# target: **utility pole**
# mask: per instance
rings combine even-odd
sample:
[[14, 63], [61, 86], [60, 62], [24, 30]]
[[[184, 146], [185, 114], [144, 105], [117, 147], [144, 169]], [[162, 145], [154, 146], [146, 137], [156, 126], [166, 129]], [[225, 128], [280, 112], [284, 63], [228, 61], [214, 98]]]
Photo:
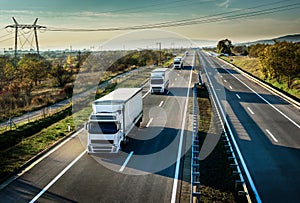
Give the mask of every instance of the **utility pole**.
[[4, 28], [14, 28], [15, 30], [15, 42], [14, 59], [14, 64], [16, 68], [17, 55], [18, 43], [18, 33], [19, 29], [23, 30], [24, 29], [34, 29], [35, 40], [36, 42], [36, 46], [38, 57], [39, 55], [39, 48], [37, 32], [38, 29], [46, 28], [45, 26], [37, 25], [38, 18], [36, 18], [36, 19], [32, 25], [24, 24], [19, 24], [13, 16], [12, 18], [15, 24], [11, 25], [8, 25]]
[[159, 60], [158, 65], [161, 64], [161, 42], [157, 42], [157, 43], [159, 46]]

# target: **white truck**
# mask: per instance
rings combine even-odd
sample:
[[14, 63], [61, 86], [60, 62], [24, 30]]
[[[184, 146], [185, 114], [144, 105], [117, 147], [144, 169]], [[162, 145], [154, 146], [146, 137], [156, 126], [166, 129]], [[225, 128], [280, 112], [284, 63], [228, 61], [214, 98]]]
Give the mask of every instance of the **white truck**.
[[174, 60], [173, 65], [174, 69], [181, 69], [183, 65], [182, 62], [182, 57], [178, 57], [174, 58]]
[[88, 131], [87, 152], [90, 153], [113, 152], [117, 152], [125, 146], [128, 141], [128, 135], [129, 133], [135, 125], [138, 126], [142, 120], [143, 113], [142, 92], [142, 88], [119, 88], [108, 94], [96, 100], [92, 103], [92, 107], [93, 111], [90, 116], [89, 120], [86, 125], [86, 130]]
[[158, 69], [154, 69], [151, 73], [150, 87], [151, 93], [165, 93], [165, 91], [168, 87], [169, 83], [169, 74], [170, 70], [167, 68], [156, 68]]

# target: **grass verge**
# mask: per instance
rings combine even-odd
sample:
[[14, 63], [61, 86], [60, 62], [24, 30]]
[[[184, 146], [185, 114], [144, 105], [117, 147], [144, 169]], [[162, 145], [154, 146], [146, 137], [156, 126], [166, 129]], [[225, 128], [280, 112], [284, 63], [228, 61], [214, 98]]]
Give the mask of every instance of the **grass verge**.
[[[34, 134], [30, 134], [31, 136], [24, 138], [18, 143], [11, 147], [0, 151], [0, 183], [6, 179], [22, 167], [26, 163], [35, 156], [51, 146], [52, 146], [61, 139], [69, 135], [71, 132], [68, 131], [68, 124], [74, 130], [76, 126], [82, 126], [86, 122], [91, 111], [91, 107], [87, 107], [75, 113], [64, 118], [59, 121], [57, 121], [51, 125]], [[105, 89], [97, 91], [97, 97], [103, 96], [111, 91], [115, 88], [116, 84], [108, 85]], [[71, 106], [67, 109], [71, 112]]]
[[[91, 112], [91, 107], [87, 107], [82, 109], [77, 112], [72, 114], [72, 109], [70, 105], [68, 108], [50, 117], [27, 124], [23, 126], [19, 126], [16, 130], [5, 132], [6, 133], [1, 135], [0, 140], [2, 149], [0, 151], [0, 182], [2, 182], [22, 167], [26, 163], [35, 156], [51, 146], [71, 133], [68, 130], [68, 123], [73, 130], [77, 127], [82, 126], [86, 122]], [[147, 69], [137, 76], [132, 76], [123, 81], [122, 82], [121, 86], [130, 87], [137, 87], [144, 83], [147, 79], [152, 69]], [[97, 92], [96, 98], [102, 97], [112, 91], [117, 87], [117, 83], [113, 83], [102, 89], [98, 89]], [[8, 139], [12, 139], [9, 143], [8, 145]]]
[[300, 99], [300, 78], [298, 77], [293, 77], [292, 80], [290, 89], [288, 86], [288, 79], [283, 77], [282, 77], [280, 82], [277, 81], [279, 80], [273, 79], [266, 79], [261, 71], [259, 65], [258, 60], [257, 58], [253, 58], [242, 56], [232, 56], [228, 57], [222, 56], [220, 58], [234, 65], [244, 71], [248, 73], [273, 87], [278, 90], [288, 95], [289, 95], [299, 101]]
[[[235, 187], [234, 176], [232, 175], [229, 163], [227, 159], [227, 155], [225, 149], [221, 140], [219, 140], [216, 146], [210, 154], [204, 160], [200, 161], [200, 180], [201, 184], [200, 191], [201, 195], [199, 200], [204, 203], [213, 202], [218, 203], [231, 202], [229, 203], [241, 202], [239, 198], [235, 194]], [[216, 131], [214, 120], [214, 116], [211, 105], [208, 93], [206, 88], [202, 88], [198, 87], [197, 92], [199, 111], [198, 135], [199, 137], [200, 148], [209, 133], [216, 133], [217, 129]]]

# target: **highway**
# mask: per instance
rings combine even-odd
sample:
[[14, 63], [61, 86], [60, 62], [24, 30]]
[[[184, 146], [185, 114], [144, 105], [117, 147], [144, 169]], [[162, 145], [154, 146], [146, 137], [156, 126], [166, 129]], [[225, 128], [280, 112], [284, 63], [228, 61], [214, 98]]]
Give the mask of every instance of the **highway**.
[[245, 162], [256, 189], [262, 202], [295, 202], [299, 202], [300, 198], [300, 130], [300, 109], [290, 104], [278, 96], [250, 80], [226, 63], [200, 50], [199, 54], [202, 71], [206, 73], [206, 82], [209, 81], [216, 94], [228, 121]]
[[187, 111], [190, 92], [188, 87], [192, 87], [195, 81], [191, 82], [194, 59], [194, 54], [185, 58], [183, 70], [172, 70], [170, 74], [170, 83], [168, 95], [153, 95], [149, 93], [149, 86], [145, 86], [143, 90], [143, 107], [144, 115], [141, 127], [133, 129], [130, 134], [130, 141], [124, 151], [114, 154], [104, 154], [90, 155], [86, 153], [86, 132], [81, 130], [68, 139], [47, 156], [18, 177], [0, 191], [0, 202], [120, 202], [176, 202], [180, 197], [181, 181], [189, 181], [182, 178], [180, 171], [180, 163], [181, 157], [189, 148], [189, 142], [186, 138], [189, 133], [190, 120]]

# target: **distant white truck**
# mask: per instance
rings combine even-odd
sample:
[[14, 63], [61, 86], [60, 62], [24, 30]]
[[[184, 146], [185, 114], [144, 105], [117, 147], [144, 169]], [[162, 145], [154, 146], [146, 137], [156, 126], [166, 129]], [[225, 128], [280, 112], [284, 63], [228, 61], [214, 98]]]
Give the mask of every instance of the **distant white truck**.
[[93, 111], [90, 116], [88, 123], [86, 125], [86, 129], [88, 133], [87, 149], [88, 153], [115, 152], [117, 152], [125, 146], [128, 141], [128, 135], [129, 133], [135, 125], [138, 126], [142, 120], [143, 112], [142, 93], [141, 88], [120, 88], [115, 90], [107, 95], [100, 98], [96, 100], [92, 103], [92, 107]]
[[156, 68], [158, 69], [154, 69], [151, 73], [150, 88], [151, 94], [154, 93], [165, 93], [166, 89], [168, 88], [169, 82], [169, 74], [170, 70], [167, 68]]
[[174, 58], [174, 60], [173, 65], [174, 69], [181, 69], [183, 65], [182, 62], [182, 57], [178, 57]]

